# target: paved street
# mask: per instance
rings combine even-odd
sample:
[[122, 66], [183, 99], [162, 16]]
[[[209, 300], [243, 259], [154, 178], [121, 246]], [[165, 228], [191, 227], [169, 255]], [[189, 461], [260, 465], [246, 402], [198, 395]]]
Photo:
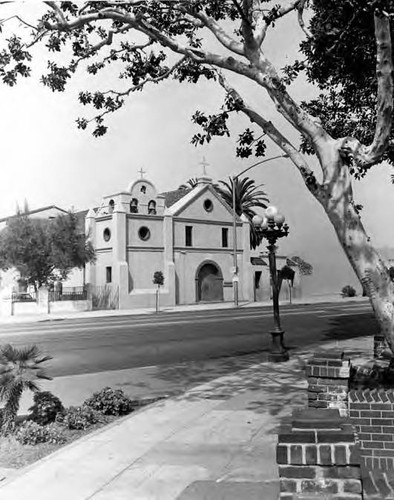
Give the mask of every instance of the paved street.
[[[271, 307], [234, 309], [176, 312], [134, 316], [121, 316], [54, 321], [26, 324], [0, 325], [0, 342], [9, 342], [15, 345], [38, 344], [44, 352], [53, 355], [50, 372], [53, 377], [81, 374], [85, 374], [204, 360], [215, 360], [219, 358], [265, 352], [269, 349], [271, 339], [269, 333], [272, 323]], [[286, 343], [292, 350], [309, 345], [341, 339], [370, 335], [376, 329], [369, 302], [346, 303], [285, 306], [281, 308], [282, 325], [286, 332]]]

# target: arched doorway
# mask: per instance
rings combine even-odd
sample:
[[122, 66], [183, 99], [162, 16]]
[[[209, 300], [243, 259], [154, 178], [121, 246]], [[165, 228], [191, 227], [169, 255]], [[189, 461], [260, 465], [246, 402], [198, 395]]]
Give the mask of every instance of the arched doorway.
[[220, 269], [215, 262], [209, 261], [201, 264], [198, 269], [196, 275], [196, 290], [197, 302], [208, 302], [223, 301], [223, 277]]

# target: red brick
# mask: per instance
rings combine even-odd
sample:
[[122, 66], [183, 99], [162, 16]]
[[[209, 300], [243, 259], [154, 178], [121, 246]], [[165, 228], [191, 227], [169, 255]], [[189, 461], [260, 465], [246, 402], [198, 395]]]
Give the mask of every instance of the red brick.
[[315, 432], [313, 431], [293, 431], [289, 433], [281, 432], [278, 437], [278, 441], [281, 443], [316, 443]]
[[394, 418], [394, 411], [392, 410], [388, 411], [382, 411], [382, 418]]
[[383, 448], [383, 442], [373, 441], [363, 441], [362, 443], [362, 447], [368, 449], [374, 449]]
[[394, 449], [394, 442], [384, 442], [384, 448], [387, 449]]
[[381, 426], [361, 425], [360, 430], [361, 432], [370, 433], [379, 433], [382, 431], [382, 427]]
[[393, 425], [393, 419], [374, 418], [372, 418], [371, 423], [372, 425], [391, 426]]
[[382, 434], [372, 434], [372, 441], [393, 441], [394, 436], [391, 434], [386, 434], [380, 433]]
[[377, 457], [394, 457], [394, 450], [382, 449], [375, 449], [374, 452], [374, 456]]
[[372, 439], [371, 437], [372, 435], [368, 433], [359, 433], [358, 436], [361, 441], [371, 441]]
[[305, 448], [305, 452], [306, 464], [309, 465], [313, 465], [317, 464], [317, 446], [308, 446], [308, 444]]
[[346, 493], [361, 493], [362, 489], [361, 482], [360, 480], [345, 480], [343, 484], [343, 491]]
[[319, 463], [323, 465], [331, 465], [332, 463], [331, 451], [331, 447], [326, 445], [322, 445], [320, 446], [319, 447], [319, 459], [320, 457]]
[[292, 445], [290, 448], [290, 464], [295, 465], [299, 464], [299, 465], [303, 463], [302, 454], [302, 447], [299, 445]]
[[280, 466], [279, 469], [279, 474], [280, 478], [285, 478], [294, 479], [298, 478], [309, 479], [314, 479], [316, 476], [316, 467], [306, 466]]
[[361, 410], [366, 410], [371, 409], [371, 404], [369, 403], [359, 403], [349, 402], [351, 403], [349, 405], [350, 409]]
[[293, 480], [289, 480], [281, 479], [280, 482], [280, 491], [283, 492], [296, 492], [297, 488], [297, 482]]
[[278, 445], [276, 449], [276, 458], [277, 464], [288, 464], [288, 446]]
[[314, 392], [318, 393], [323, 392], [327, 392], [327, 386], [317, 385], [313, 384], [309, 384], [308, 387], [308, 392]]
[[313, 480], [302, 480], [301, 483], [301, 491], [306, 493], [310, 493], [314, 492], [319, 493], [338, 493], [338, 485], [335, 481], [323, 480], [325, 481]]
[[371, 425], [371, 419], [364, 418], [360, 418], [358, 419], [352, 419], [352, 423], [353, 421], [354, 425], [356, 425], [360, 426], [361, 425], [367, 425], [367, 426]]
[[349, 433], [342, 431], [317, 431], [317, 443], [327, 443], [350, 442], [354, 442], [354, 436], [353, 432]]
[[363, 418], [379, 418], [381, 417], [381, 413], [380, 411], [376, 411], [371, 409], [372, 410], [364, 410], [360, 412], [360, 417]]
[[394, 433], [394, 426], [383, 426], [382, 430], [384, 434], [385, 433]]
[[342, 445], [335, 445], [334, 450], [334, 463], [338, 465], [343, 465], [347, 464], [347, 447]]
[[336, 467], [320, 467], [320, 470], [324, 478], [339, 479], [359, 479], [361, 475], [360, 467], [356, 466], [357, 467], [351, 466], [338, 466]]
[[355, 418], [359, 418], [360, 416], [360, 411], [356, 410], [350, 410], [349, 412], [349, 416]]
[[371, 404], [371, 409], [375, 410], [388, 411], [392, 411], [392, 404], [388, 403], [374, 403], [376, 404]]
[[360, 453], [360, 449], [358, 445], [351, 445], [349, 446], [350, 454], [350, 465], [356, 464], [360, 464], [361, 458]]

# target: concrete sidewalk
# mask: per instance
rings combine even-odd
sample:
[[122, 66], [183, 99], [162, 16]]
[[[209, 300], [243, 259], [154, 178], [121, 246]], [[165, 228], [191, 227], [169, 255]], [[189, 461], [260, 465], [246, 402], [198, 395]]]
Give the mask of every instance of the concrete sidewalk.
[[[34, 323], [46, 321], [57, 321], [67, 319], [85, 319], [101, 317], [117, 317], [133, 315], [140, 315], [157, 314], [154, 308], [139, 308], [137, 309], [113, 310], [96, 310], [92, 311], [28, 315], [26, 314], [14, 316], [0, 316], [0, 325], [5, 324]], [[299, 299], [294, 299], [291, 305], [306, 305], [322, 303], [338, 303], [342, 304], [355, 302], [358, 303], [370, 300], [366, 297], [358, 297], [344, 298], [339, 294], [331, 294], [329, 295], [321, 295]], [[191, 311], [213, 310], [234, 309], [235, 307], [232, 302], [216, 302], [214, 303], [208, 303], [181, 305], [160, 308], [160, 313], [182, 312]], [[272, 307], [272, 301], [264, 302], [239, 302], [239, 309], [250, 308]], [[288, 300], [280, 301], [280, 306], [285, 306], [290, 305]]]
[[[158, 402], [89, 435], [21, 471], [0, 485], [0, 500], [18, 500], [28, 497], [33, 500], [262, 500], [275, 500], [278, 493], [278, 479], [275, 459], [276, 431], [282, 417], [291, 413], [293, 408], [306, 405], [304, 365], [311, 352], [310, 348], [307, 352], [293, 353], [290, 361], [282, 364], [273, 364], [267, 361], [253, 364], [230, 375], [219, 377], [208, 383], [197, 386], [181, 395]], [[369, 357], [372, 351], [372, 338], [358, 338], [319, 346], [319, 349], [340, 348], [352, 352], [354, 356]]]

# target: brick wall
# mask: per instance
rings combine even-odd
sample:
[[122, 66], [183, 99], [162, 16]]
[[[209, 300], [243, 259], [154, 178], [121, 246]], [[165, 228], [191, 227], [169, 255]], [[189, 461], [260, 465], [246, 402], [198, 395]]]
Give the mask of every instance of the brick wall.
[[308, 362], [306, 368], [306, 373], [308, 380], [308, 406], [314, 408], [336, 408], [340, 410], [340, 414], [344, 416], [348, 414], [348, 387], [350, 372], [350, 361], [341, 350], [315, 354]]
[[349, 391], [349, 409], [351, 420], [357, 430], [360, 441], [361, 449], [361, 454], [365, 466], [367, 470], [378, 468], [382, 470], [394, 469], [394, 390], [390, 389], [363, 389]]
[[282, 425], [278, 436], [277, 455], [277, 461], [279, 465], [280, 487], [280, 499], [314, 499], [318, 498], [342, 500], [361, 500], [362, 492], [359, 451], [353, 427], [348, 419], [340, 416], [338, 409], [307, 409], [303, 410], [294, 410], [291, 418]]

